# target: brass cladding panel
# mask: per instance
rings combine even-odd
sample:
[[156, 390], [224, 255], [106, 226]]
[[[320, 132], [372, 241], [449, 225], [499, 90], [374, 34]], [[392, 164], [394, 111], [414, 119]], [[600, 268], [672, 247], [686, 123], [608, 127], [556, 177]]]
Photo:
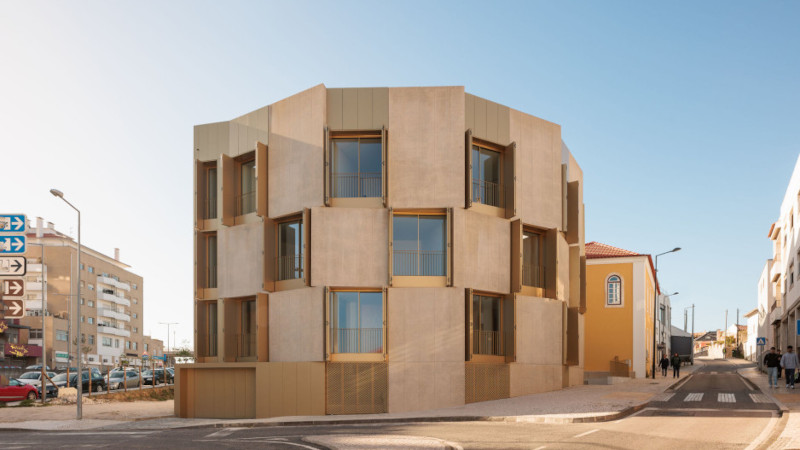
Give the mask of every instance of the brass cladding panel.
[[327, 407], [326, 414], [371, 414], [388, 412], [388, 364], [384, 362], [376, 363], [333, 362], [327, 363], [326, 382]]
[[465, 403], [471, 403], [510, 398], [510, 368], [508, 364], [474, 363], [465, 363]]

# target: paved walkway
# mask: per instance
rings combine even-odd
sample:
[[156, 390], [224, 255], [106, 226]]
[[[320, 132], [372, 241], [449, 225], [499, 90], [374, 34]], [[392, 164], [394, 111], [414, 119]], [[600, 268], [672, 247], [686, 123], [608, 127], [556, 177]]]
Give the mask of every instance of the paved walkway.
[[776, 438], [774, 443], [768, 448], [773, 449], [795, 449], [800, 448], [800, 384], [797, 384], [797, 388], [793, 390], [785, 387], [785, 378], [778, 379], [778, 388], [770, 388], [766, 374], [762, 373], [755, 367], [739, 369], [739, 373], [755, 384], [765, 394], [777, 403], [783, 412], [786, 419], [781, 434]]
[[[182, 428], [211, 426], [224, 427], [293, 425], [323, 423], [328, 424], [349, 423], [478, 420], [490, 420], [520, 422], [563, 423], [605, 421], [619, 418], [645, 406], [650, 400], [678, 381], [670, 376], [662, 378], [659, 373], [656, 379], [631, 379], [614, 385], [583, 385], [556, 391], [429, 411], [382, 414], [335, 416], [300, 416], [263, 419], [182, 419], [173, 416], [173, 401], [149, 401], [83, 404], [84, 419], [80, 422], [74, 418], [76, 410], [74, 405], [20, 408], [0, 408], [0, 429], [25, 429], [48, 430], [83, 429], [132, 430]], [[682, 370], [682, 380], [692, 373], [703, 362], [699, 362]]]

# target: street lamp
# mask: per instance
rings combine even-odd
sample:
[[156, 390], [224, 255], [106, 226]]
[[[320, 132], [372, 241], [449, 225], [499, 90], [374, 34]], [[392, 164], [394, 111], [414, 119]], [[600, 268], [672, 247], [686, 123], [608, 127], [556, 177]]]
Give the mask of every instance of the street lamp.
[[[656, 344], [656, 313], [658, 298], [658, 294], [656, 289], [654, 296], [653, 326], [653, 337], [652, 351], [651, 358], [652, 366], [651, 370], [652, 378], [655, 379], [655, 366]], [[658, 257], [666, 254], [676, 252], [681, 250], [680, 246], [675, 248], [669, 251], [658, 254], [655, 257], [655, 269], [656, 287], [658, 284]]]
[[[63, 201], [77, 212], [78, 222], [77, 256], [78, 274], [77, 279], [78, 293], [77, 295], [80, 299], [80, 283], [81, 271], [80, 267], [81, 249], [80, 216], [80, 211], [65, 198], [63, 192], [51, 188], [50, 193]], [[76, 405], [77, 403], [77, 419], [82, 419], [82, 379], [81, 346], [77, 344], [77, 376], [76, 380], [77, 394]], [[76, 302], [78, 312], [75, 318], [76, 322], [76, 336], [80, 336], [81, 331], [80, 326], [80, 301]], [[92, 376], [90, 371], [89, 376]]]

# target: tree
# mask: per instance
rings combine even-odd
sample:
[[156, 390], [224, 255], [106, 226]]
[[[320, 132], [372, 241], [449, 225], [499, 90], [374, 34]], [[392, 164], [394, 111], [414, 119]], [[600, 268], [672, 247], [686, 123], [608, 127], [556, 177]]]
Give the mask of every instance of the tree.
[[194, 356], [194, 352], [187, 346], [181, 346], [183, 347], [179, 347], [174, 350], [175, 352], [174, 356], [179, 357], [188, 357], [193, 358]]

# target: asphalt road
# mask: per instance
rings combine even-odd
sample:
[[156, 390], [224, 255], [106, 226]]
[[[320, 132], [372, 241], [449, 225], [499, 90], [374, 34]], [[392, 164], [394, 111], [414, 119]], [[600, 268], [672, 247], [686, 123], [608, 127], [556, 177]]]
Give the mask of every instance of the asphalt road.
[[[169, 430], [58, 432], [0, 432], [0, 441], [3, 449], [55, 447], [62, 448], [101, 448], [105, 447], [150, 448], [229, 448], [310, 449], [323, 448], [302, 439], [316, 436], [354, 436], [363, 439], [364, 448], [377, 448], [369, 441], [380, 435], [437, 438], [467, 449], [551, 449], [606, 448], [613, 449], [744, 448], [755, 441], [769, 439], [771, 429], [779, 421], [774, 404], [755, 401], [750, 394], [754, 393], [749, 385], [736, 375], [732, 364], [722, 361], [713, 361], [650, 407], [627, 418], [612, 422], [577, 424], [543, 424], [491, 422], [409, 423], [405, 424], [230, 428], [206, 428]], [[689, 394], [703, 394], [700, 400], [684, 401]], [[392, 448], [412, 448], [409, 444]]]

